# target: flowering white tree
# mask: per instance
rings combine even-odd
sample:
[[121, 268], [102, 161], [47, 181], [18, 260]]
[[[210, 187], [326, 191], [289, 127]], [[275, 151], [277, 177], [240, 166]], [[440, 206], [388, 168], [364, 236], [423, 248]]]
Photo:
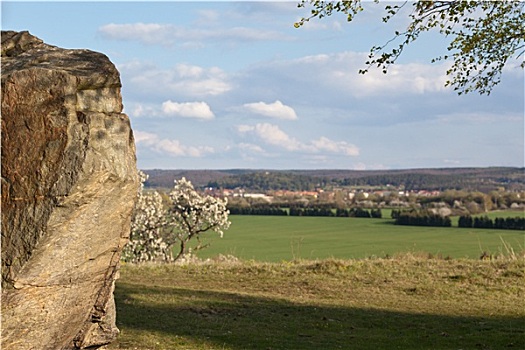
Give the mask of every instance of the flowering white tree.
[[170, 245], [164, 239], [162, 230], [167, 223], [166, 216], [166, 211], [163, 205], [162, 198], [157, 191], [149, 192], [144, 192], [144, 183], [147, 179], [147, 175], [139, 171], [139, 176], [141, 185], [137, 200], [135, 207], [134, 216], [131, 225], [130, 239], [128, 243], [124, 248], [122, 254], [122, 259], [127, 262], [131, 262], [135, 263], [149, 261], [157, 261], [159, 260], [170, 261], [172, 256], [170, 253]]
[[[184, 178], [175, 182], [175, 186], [169, 195], [170, 200], [168, 206], [164, 205], [161, 195], [157, 191], [145, 192], [142, 185], [137, 202], [131, 228], [130, 241], [124, 248], [122, 256], [124, 261], [131, 262], [159, 261], [170, 262], [180, 258], [189, 252], [188, 241], [195, 237], [199, 243], [193, 250], [202, 249], [208, 245], [201, 245], [200, 234], [210, 230], [219, 233], [222, 237], [224, 230], [228, 229], [230, 225], [228, 218], [229, 212], [226, 207], [228, 201], [208, 196], [202, 196], [194, 188], [190, 181]], [[173, 255], [173, 247], [178, 242], [181, 248], [174, 259]], [[140, 173], [142, 184], [147, 178], [146, 174]]]
[[180, 244], [180, 249], [175, 259], [176, 260], [188, 252], [187, 242], [195, 237], [199, 243], [193, 250], [197, 250], [207, 247], [201, 244], [200, 235], [205, 232], [210, 230], [216, 232], [222, 237], [225, 229], [226, 231], [231, 224], [228, 218], [229, 212], [227, 209], [227, 198], [221, 199], [209, 196], [202, 196], [196, 191], [191, 183], [183, 177], [181, 180], [175, 182], [174, 188], [170, 193], [171, 204], [168, 210], [170, 221], [170, 228]]

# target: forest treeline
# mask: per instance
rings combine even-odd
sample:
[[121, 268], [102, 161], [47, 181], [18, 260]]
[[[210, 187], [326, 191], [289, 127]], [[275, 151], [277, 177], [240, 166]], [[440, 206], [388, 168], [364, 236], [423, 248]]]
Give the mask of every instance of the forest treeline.
[[228, 189], [243, 188], [252, 191], [268, 191], [277, 190], [300, 191], [312, 191], [318, 188], [325, 188], [330, 182], [329, 180], [311, 176], [280, 172], [257, 172], [225, 177], [208, 183], [207, 187]]
[[465, 216], [461, 216], [458, 221], [458, 227], [467, 228], [477, 228], [500, 229], [521, 230], [525, 230], [525, 217], [516, 217], [500, 218], [490, 219], [488, 216], [474, 217], [467, 215]]
[[320, 188], [349, 187], [349, 186], [360, 187], [367, 186], [376, 187], [388, 185], [410, 191], [415, 190], [438, 190], [442, 191], [447, 189], [466, 190], [474, 190], [486, 192], [497, 189], [520, 191], [525, 190], [525, 168], [505, 167], [491, 167], [487, 168], [455, 168], [433, 169], [379, 170], [366, 171], [344, 170], [255, 170], [243, 169], [221, 170], [145, 170], [149, 177], [145, 187], [171, 188], [174, 180], [184, 176], [196, 186], [201, 188], [208, 187], [228, 189], [242, 188], [248, 191], [260, 192], [274, 190], [309, 191]]
[[382, 218], [382, 213], [381, 209], [349, 208], [350, 209], [334, 208], [328, 205], [306, 206], [292, 206], [288, 208], [283, 208], [278, 206], [268, 205], [260, 205], [256, 206], [247, 206], [249, 207], [231, 206], [228, 207], [231, 215], [257, 215], [280, 216], [290, 216], [341, 217], [381, 218]]
[[391, 215], [396, 225], [426, 226], [441, 227], [451, 227], [452, 225], [451, 220], [449, 216], [443, 216], [429, 211], [403, 210], [392, 210]]

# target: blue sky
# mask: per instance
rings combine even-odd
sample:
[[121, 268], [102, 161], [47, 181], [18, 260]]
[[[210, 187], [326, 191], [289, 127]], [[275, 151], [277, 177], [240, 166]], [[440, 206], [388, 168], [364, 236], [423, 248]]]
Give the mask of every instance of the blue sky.
[[263, 2], [2, 2], [2, 30], [28, 30], [48, 43], [66, 48], [86, 48], [105, 53], [121, 72], [124, 112], [130, 116], [136, 139], [138, 166], [143, 169], [225, 169], [234, 168], [279, 169], [389, 169], [434, 167], [501, 166], [524, 166], [524, 74], [514, 59], [504, 73], [502, 82], [489, 97], [472, 94], [459, 96], [444, 84], [448, 62], [433, 64], [429, 61], [446, 50], [446, 40], [434, 33], [426, 33], [409, 47], [387, 76], [374, 70], [365, 75], [359, 75], [371, 46], [383, 44], [406, 25], [406, 20], [400, 17], [386, 25], [380, 20], [384, 4], [366, 3], [365, 10], [357, 16], [355, 22], [347, 23], [341, 14], [310, 23], [297, 30], [292, 24], [308, 13], [308, 9], [299, 9], [295, 1]]

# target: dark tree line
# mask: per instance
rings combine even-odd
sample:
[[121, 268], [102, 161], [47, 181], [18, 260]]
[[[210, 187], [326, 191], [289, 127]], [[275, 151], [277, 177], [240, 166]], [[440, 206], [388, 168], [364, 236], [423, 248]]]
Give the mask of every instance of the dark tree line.
[[272, 207], [229, 207], [230, 215], [257, 215], [280, 216], [284, 216], [288, 215], [287, 211], [284, 209]]
[[291, 207], [290, 210], [289, 215], [292, 216], [317, 216], [331, 217], [335, 216], [335, 215], [331, 208], [327, 207]]
[[230, 189], [243, 188], [254, 191], [286, 190], [293, 191], [311, 191], [318, 187], [325, 187], [328, 181], [316, 177], [279, 172], [254, 172], [250, 173], [226, 177], [214, 181], [210, 181], [207, 186], [209, 187]]
[[337, 209], [334, 211], [330, 205], [322, 205], [302, 207], [303, 206], [292, 206], [287, 209], [267, 204], [269, 205], [260, 205], [247, 207], [235, 206], [228, 206], [231, 215], [253, 215], [294, 216], [337, 217], [351, 217], [374, 218], [381, 218], [382, 214], [381, 209], [373, 209], [369, 210], [361, 208], [341, 209]]
[[370, 211], [366, 209], [355, 207], [357, 208], [345, 209], [337, 209], [336, 212], [336, 216], [339, 217], [353, 217], [374, 218], [382, 218], [382, 214], [381, 209], [371, 209]]
[[496, 218], [493, 220], [486, 216], [480, 217], [472, 217], [468, 215], [465, 216], [461, 216], [458, 221], [458, 227], [467, 228], [479, 228], [498, 229], [521, 230], [525, 230], [525, 218], [521, 217]]
[[357, 208], [343, 209], [339, 208], [334, 211], [331, 207], [323, 206], [319, 207], [308, 207], [304, 208], [300, 207], [290, 207], [290, 216], [319, 216], [342, 217], [349, 217], [372, 218], [381, 218], [382, 216], [381, 209], [373, 209], [369, 210], [361, 208]]
[[392, 210], [392, 218], [394, 218], [394, 223], [397, 225], [427, 226], [444, 227], [451, 227], [451, 221], [448, 216], [443, 216], [429, 212], [423, 211], [408, 211]]
[[[425, 211], [420, 211], [392, 210], [391, 214], [395, 224], [400, 225], [427, 226], [450, 227], [451, 225], [450, 217], [442, 216]], [[469, 215], [460, 216], [457, 227], [466, 228], [506, 229], [513, 230], [525, 230], [525, 218], [521, 217], [497, 218], [493, 220], [487, 216], [477, 217], [473, 217]]]

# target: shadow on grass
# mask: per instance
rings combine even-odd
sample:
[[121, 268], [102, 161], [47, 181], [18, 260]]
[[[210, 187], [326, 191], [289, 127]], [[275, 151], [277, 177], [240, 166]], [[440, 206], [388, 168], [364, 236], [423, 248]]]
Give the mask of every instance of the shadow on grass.
[[[334, 349], [488, 349], [525, 348], [525, 319], [494, 317], [459, 317], [415, 314], [338, 306], [324, 306], [296, 303], [281, 299], [252, 296], [241, 293], [181, 289], [174, 287], [149, 287], [119, 283], [115, 292], [118, 320], [117, 324], [123, 332], [117, 343], [120, 348], [139, 349], [233, 349], [237, 350], [258, 349], [299, 349], [303, 350]], [[149, 334], [148, 341], [139, 334]]]

